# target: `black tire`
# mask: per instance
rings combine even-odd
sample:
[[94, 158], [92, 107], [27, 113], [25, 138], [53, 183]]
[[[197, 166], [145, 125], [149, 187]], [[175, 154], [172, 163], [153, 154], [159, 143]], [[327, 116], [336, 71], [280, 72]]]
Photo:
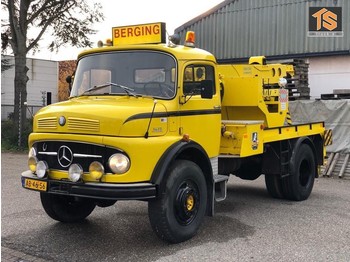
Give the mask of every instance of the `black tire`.
[[302, 144], [299, 148], [294, 154], [290, 164], [290, 175], [282, 180], [283, 192], [286, 198], [290, 200], [299, 201], [306, 200], [310, 195], [313, 188], [315, 176], [316, 176], [317, 168], [313, 151], [310, 146], [306, 144]]
[[102, 207], [103, 208], [112, 206], [118, 201], [116, 200], [96, 200], [95, 203], [98, 207]]
[[284, 197], [281, 178], [278, 177], [278, 175], [268, 174], [266, 174], [265, 177], [265, 182], [268, 193], [274, 198], [281, 199], [285, 198]]
[[42, 205], [46, 213], [53, 219], [62, 222], [70, 223], [73, 222], [79, 222], [83, 220], [88, 216], [89, 216], [94, 209], [96, 205], [92, 200], [85, 198], [76, 198], [68, 196], [57, 195], [44, 193], [41, 193], [40, 196]]
[[169, 169], [167, 178], [164, 189], [161, 193], [159, 197], [154, 200], [149, 201], [148, 208], [149, 217], [152, 228], [159, 238], [171, 243], [177, 243], [188, 240], [195, 235], [203, 220], [206, 211], [207, 199], [207, 187], [205, 178], [199, 166], [192, 162], [187, 160], [177, 160]]

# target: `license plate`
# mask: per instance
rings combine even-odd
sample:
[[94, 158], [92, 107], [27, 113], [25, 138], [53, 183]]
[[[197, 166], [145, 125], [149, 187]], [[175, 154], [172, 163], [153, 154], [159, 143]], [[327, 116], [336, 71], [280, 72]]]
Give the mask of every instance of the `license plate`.
[[30, 179], [25, 179], [24, 187], [27, 188], [39, 191], [47, 191], [47, 182], [45, 181], [41, 181]]

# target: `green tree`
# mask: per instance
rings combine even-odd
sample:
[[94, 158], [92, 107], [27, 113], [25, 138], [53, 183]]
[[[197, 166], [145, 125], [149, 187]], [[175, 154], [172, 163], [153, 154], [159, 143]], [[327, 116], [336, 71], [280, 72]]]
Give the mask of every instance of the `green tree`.
[[[86, 47], [92, 44], [88, 36], [97, 32], [91, 28], [93, 23], [103, 21], [104, 17], [101, 12], [102, 8], [99, 3], [94, 3], [92, 7], [85, 0], [1, 0], [2, 8], [6, 11], [8, 15], [7, 19], [2, 19], [2, 31], [1, 35], [2, 41], [2, 52], [8, 47], [11, 47], [15, 60], [15, 73], [14, 84], [15, 88], [14, 109], [14, 119], [20, 130], [24, 125], [26, 118], [26, 110], [24, 103], [27, 99], [27, 84], [28, 78], [27, 73], [26, 58], [28, 53], [37, 51], [39, 48], [39, 43], [46, 35], [50, 34], [49, 38], [50, 42], [48, 48], [51, 51], [57, 51], [61, 46], [66, 45], [77, 47]], [[19, 146], [21, 146], [21, 141], [19, 138]]]

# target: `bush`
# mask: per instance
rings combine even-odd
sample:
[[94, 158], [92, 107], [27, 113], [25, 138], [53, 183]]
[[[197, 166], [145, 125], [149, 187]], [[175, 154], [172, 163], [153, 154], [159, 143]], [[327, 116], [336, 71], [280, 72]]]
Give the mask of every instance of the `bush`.
[[32, 119], [27, 119], [29, 120], [26, 120], [25, 124], [22, 130], [21, 143], [21, 147], [18, 147], [18, 127], [13, 120], [2, 121], [1, 126], [1, 145], [2, 149], [9, 150], [20, 150], [27, 149], [28, 147], [28, 137], [29, 135], [32, 131]]

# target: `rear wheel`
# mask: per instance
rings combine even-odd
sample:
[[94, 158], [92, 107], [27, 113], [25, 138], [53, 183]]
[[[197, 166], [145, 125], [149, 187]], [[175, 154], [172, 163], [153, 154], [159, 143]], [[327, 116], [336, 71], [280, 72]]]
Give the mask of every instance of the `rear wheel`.
[[316, 175], [317, 169], [314, 154], [310, 146], [306, 144], [302, 144], [298, 149], [290, 165], [291, 175], [283, 179], [282, 183], [283, 189], [284, 194], [287, 199], [298, 201], [306, 200], [310, 195], [314, 184], [314, 180]]
[[170, 168], [164, 190], [157, 199], [149, 201], [148, 209], [150, 222], [153, 229], [160, 238], [171, 243], [178, 243], [189, 239], [195, 235], [202, 221], [206, 211], [207, 189], [205, 178], [200, 168], [193, 162], [186, 160], [177, 160]]
[[91, 214], [95, 207], [95, 203], [91, 200], [86, 198], [80, 198], [68, 196], [57, 195], [45, 193], [41, 193], [40, 196], [42, 205], [46, 213], [53, 219], [62, 222], [77, 222], [81, 221]]

